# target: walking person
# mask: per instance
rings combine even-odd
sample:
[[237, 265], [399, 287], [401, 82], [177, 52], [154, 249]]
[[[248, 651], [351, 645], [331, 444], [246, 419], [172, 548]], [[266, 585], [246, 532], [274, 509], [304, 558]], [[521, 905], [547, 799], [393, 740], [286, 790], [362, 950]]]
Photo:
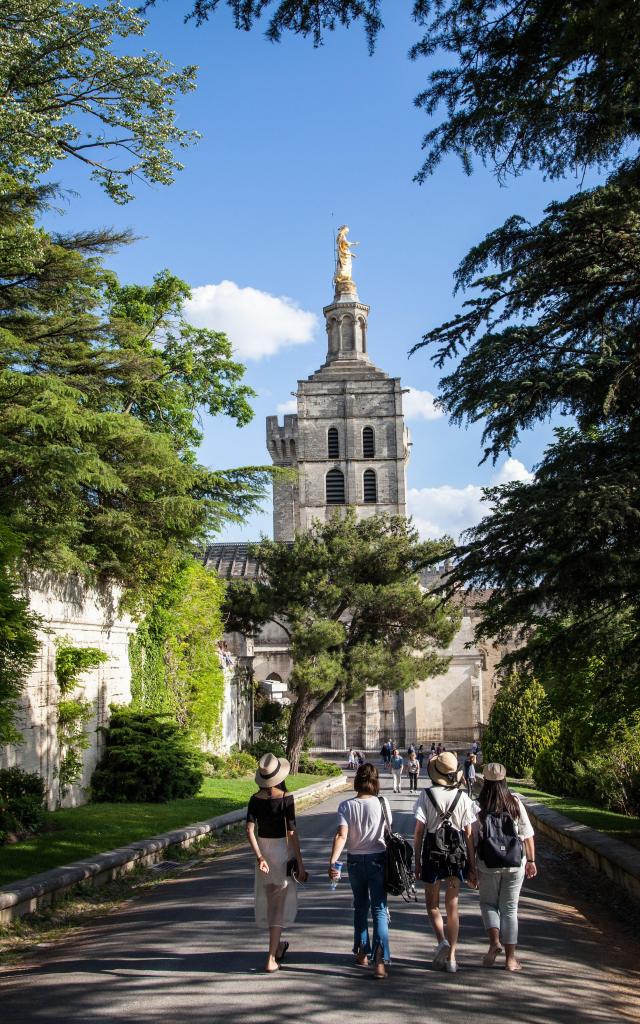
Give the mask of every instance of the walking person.
[[401, 782], [404, 769], [404, 760], [395, 746], [392, 751], [390, 763], [393, 781], [393, 793], [400, 793], [402, 790]]
[[421, 774], [425, 758], [425, 754], [424, 745], [421, 743], [418, 748], [417, 753], [417, 757], [419, 764], [419, 771]]
[[420, 770], [420, 765], [415, 751], [410, 754], [407, 763], [407, 773], [409, 781], [409, 792], [417, 792], [418, 775]]
[[287, 760], [268, 753], [261, 758], [255, 778], [259, 790], [251, 796], [247, 810], [246, 831], [248, 841], [256, 857], [255, 878], [255, 919], [257, 926], [269, 929], [269, 947], [264, 971], [271, 974], [277, 972], [290, 944], [281, 940], [283, 928], [295, 922], [297, 910], [297, 882], [304, 882], [308, 877], [304, 867], [296, 826], [294, 796], [286, 791], [285, 780], [291, 769]]
[[476, 755], [472, 752], [469, 756], [469, 762], [466, 774], [467, 788], [469, 797], [473, 799], [474, 793], [474, 788], [476, 781]]
[[518, 901], [524, 879], [536, 878], [534, 832], [526, 810], [520, 798], [509, 790], [506, 781], [506, 769], [503, 764], [492, 762], [484, 767], [484, 782], [479, 797], [479, 814], [474, 829], [478, 843], [478, 881], [482, 919], [489, 939], [489, 948], [483, 959], [483, 966], [491, 967], [502, 950], [502, 942], [506, 956], [505, 970], [518, 972], [522, 968], [516, 957], [518, 933]]
[[[416, 821], [414, 839], [416, 878], [424, 881], [427, 913], [437, 941], [433, 962], [434, 967], [452, 973], [457, 971], [456, 951], [459, 934], [458, 904], [460, 885], [467, 873], [468, 882], [473, 888], [477, 884], [475, 856], [472, 828], [475, 817], [472, 801], [461, 788], [462, 776], [457, 757], [453, 752], [445, 752], [428, 761], [427, 770], [433, 785], [422, 792], [414, 810]], [[441, 882], [445, 884], [446, 930], [439, 907]]]
[[[347, 845], [347, 864], [354, 901], [354, 940], [353, 951], [358, 965], [363, 967], [373, 964], [375, 977], [381, 979], [387, 976], [386, 965], [390, 960], [387, 895], [385, 889], [385, 871], [386, 847], [384, 838], [385, 821], [379, 794], [379, 774], [375, 765], [366, 762], [357, 770], [354, 780], [356, 796], [342, 802], [338, 809], [338, 825], [332, 847], [328, 873], [331, 880], [341, 877], [339, 871], [333, 867]], [[372, 941], [370, 943], [368, 922], [369, 908], [373, 919]], [[391, 808], [383, 797], [389, 823], [391, 823]]]

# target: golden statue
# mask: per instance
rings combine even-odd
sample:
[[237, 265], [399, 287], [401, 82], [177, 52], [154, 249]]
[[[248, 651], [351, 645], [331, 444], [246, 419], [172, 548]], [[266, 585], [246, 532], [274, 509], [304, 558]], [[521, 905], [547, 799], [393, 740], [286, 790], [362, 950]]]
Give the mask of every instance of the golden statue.
[[352, 252], [352, 247], [359, 245], [359, 242], [351, 242], [346, 237], [349, 231], [348, 225], [343, 225], [338, 230], [336, 241], [336, 269], [334, 277], [334, 283], [339, 290], [340, 285], [350, 286], [350, 291], [354, 288], [352, 277], [352, 259], [356, 257], [356, 254]]

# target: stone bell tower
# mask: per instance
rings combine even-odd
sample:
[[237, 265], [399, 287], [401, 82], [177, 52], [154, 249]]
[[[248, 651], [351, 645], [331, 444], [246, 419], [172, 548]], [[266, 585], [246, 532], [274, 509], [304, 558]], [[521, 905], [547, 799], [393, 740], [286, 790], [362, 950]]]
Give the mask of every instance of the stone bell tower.
[[409, 454], [409, 435], [403, 420], [401, 382], [378, 369], [369, 358], [367, 337], [369, 306], [360, 302], [351, 273], [351, 253], [345, 227], [339, 231], [334, 300], [323, 309], [327, 334], [327, 356], [321, 367], [307, 379], [297, 383], [298, 415], [286, 415], [282, 427], [275, 416], [267, 417], [267, 445], [273, 464], [297, 471], [295, 480], [274, 482], [274, 540], [291, 540], [298, 531], [309, 529], [314, 520], [326, 520], [341, 507], [354, 506], [359, 519], [377, 513], [406, 515], [406, 465]]

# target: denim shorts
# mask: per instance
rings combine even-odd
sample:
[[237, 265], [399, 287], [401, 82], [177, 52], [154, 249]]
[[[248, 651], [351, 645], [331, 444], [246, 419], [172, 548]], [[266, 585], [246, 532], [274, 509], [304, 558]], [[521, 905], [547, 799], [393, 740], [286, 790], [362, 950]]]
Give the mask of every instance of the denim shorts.
[[451, 877], [458, 878], [461, 883], [465, 880], [465, 876], [462, 870], [452, 871], [445, 868], [435, 866], [428, 861], [421, 864], [421, 880], [427, 884], [432, 884], [438, 881], [446, 880]]

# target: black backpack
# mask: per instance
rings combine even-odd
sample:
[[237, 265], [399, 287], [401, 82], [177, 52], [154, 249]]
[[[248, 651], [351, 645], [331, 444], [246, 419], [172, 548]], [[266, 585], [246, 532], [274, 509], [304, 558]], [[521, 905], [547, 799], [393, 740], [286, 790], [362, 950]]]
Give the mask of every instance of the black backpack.
[[425, 789], [426, 795], [441, 818], [434, 833], [425, 831], [423, 844], [422, 861], [423, 865], [428, 863], [438, 870], [443, 870], [450, 874], [454, 874], [466, 868], [467, 858], [466, 843], [462, 833], [451, 824], [451, 817], [462, 795], [462, 791], [458, 790], [450, 806], [444, 810], [439, 807], [431, 789]]
[[379, 797], [383, 816], [385, 821], [385, 829], [384, 838], [386, 847], [385, 868], [385, 891], [390, 894], [402, 896], [407, 903], [412, 900], [417, 901], [417, 896], [415, 888], [415, 875], [413, 871], [413, 849], [411, 845], [401, 834], [392, 832], [383, 799]]
[[522, 859], [523, 846], [522, 841], [518, 835], [515, 820], [505, 811], [499, 814], [487, 814], [482, 823], [482, 836], [478, 845], [478, 855], [482, 860], [487, 868], [511, 868], [520, 867]]

